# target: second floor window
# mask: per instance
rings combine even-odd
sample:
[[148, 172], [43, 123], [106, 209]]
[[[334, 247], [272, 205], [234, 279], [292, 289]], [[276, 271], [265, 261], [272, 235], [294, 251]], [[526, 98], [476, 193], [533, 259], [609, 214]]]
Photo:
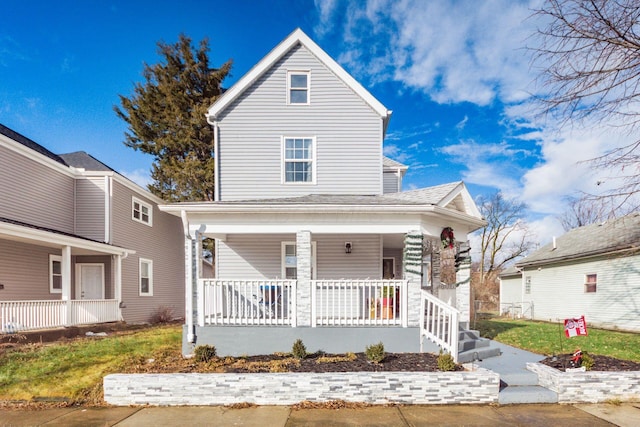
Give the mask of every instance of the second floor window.
[[288, 73], [288, 104], [300, 104], [305, 105], [309, 104], [309, 72], [301, 71], [292, 71]]
[[312, 183], [314, 179], [313, 173], [314, 165], [314, 138], [284, 138], [284, 183]]
[[149, 204], [144, 202], [134, 197], [132, 199], [132, 219], [150, 226], [152, 225], [152, 206]]

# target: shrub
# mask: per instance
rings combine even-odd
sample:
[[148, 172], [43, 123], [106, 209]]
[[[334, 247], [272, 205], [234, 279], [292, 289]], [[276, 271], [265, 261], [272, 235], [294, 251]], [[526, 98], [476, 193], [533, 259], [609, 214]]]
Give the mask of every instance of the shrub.
[[159, 306], [151, 315], [149, 319], [149, 324], [154, 324], [167, 323], [171, 321], [175, 318], [172, 308], [165, 306]]
[[439, 370], [444, 372], [453, 371], [456, 369], [456, 364], [452, 356], [448, 353], [444, 353], [440, 349], [440, 353], [437, 359], [437, 365]]
[[292, 349], [292, 353], [294, 357], [301, 360], [307, 357], [307, 353], [306, 348], [301, 339], [297, 339], [294, 343]]
[[583, 352], [582, 357], [582, 361], [581, 366], [585, 367], [586, 370], [589, 371], [593, 368], [595, 362], [594, 361], [593, 357], [586, 352]]
[[196, 361], [205, 363], [211, 360], [216, 357], [216, 348], [211, 345], [202, 345], [196, 347], [194, 352], [194, 356]]
[[384, 360], [385, 356], [384, 346], [382, 342], [379, 342], [378, 344], [367, 346], [365, 350], [365, 354], [367, 358], [370, 362], [376, 363], [380, 363]]

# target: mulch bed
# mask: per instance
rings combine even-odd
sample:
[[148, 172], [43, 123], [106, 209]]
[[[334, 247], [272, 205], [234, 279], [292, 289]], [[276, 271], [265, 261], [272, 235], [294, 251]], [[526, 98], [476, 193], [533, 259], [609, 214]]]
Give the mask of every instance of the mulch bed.
[[[594, 371], [640, 371], [640, 363], [631, 361], [622, 360], [606, 356], [590, 354], [594, 361], [594, 365], [591, 370]], [[562, 354], [555, 357], [558, 359], [553, 361], [553, 357], [549, 357], [541, 361], [540, 363], [557, 369], [563, 371], [567, 368], [572, 367], [570, 363], [573, 354]]]

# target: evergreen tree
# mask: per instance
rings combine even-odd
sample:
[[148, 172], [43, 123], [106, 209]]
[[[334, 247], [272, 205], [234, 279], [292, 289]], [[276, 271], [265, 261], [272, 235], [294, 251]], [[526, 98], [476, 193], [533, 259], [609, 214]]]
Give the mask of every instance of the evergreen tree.
[[136, 83], [132, 97], [119, 96], [123, 108], [115, 106], [114, 110], [129, 126], [124, 145], [154, 156], [151, 175], [154, 182], [148, 186], [151, 192], [169, 202], [184, 201], [214, 201], [214, 136], [212, 127], [206, 122], [205, 113], [221, 93], [221, 82], [229, 73], [232, 63], [231, 59], [218, 68], [210, 68], [208, 55], [209, 49], [208, 39], [202, 40], [197, 50], [193, 48], [189, 37], [182, 33], [175, 45], [158, 42], [158, 52], [162, 58], [160, 63], [153, 65], [144, 64], [143, 75], [145, 83]]

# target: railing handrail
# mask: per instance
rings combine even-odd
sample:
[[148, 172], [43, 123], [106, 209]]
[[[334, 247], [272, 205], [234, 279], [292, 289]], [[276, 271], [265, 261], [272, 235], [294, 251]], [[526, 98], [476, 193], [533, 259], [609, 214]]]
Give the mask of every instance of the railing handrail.
[[421, 314], [422, 318], [420, 322], [420, 343], [422, 352], [423, 338], [429, 339], [437, 344], [452, 356], [456, 363], [458, 359], [459, 321], [460, 314], [459, 310], [434, 296], [425, 290], [421, 290]]
[[119, 301], [115, 299], [94, 299], [90, 300], [28, 300], [0, 301], [0, 332], [10, 332], [50, 329], [59, 327], [102, 323], [123, 320], [119, 306]]

